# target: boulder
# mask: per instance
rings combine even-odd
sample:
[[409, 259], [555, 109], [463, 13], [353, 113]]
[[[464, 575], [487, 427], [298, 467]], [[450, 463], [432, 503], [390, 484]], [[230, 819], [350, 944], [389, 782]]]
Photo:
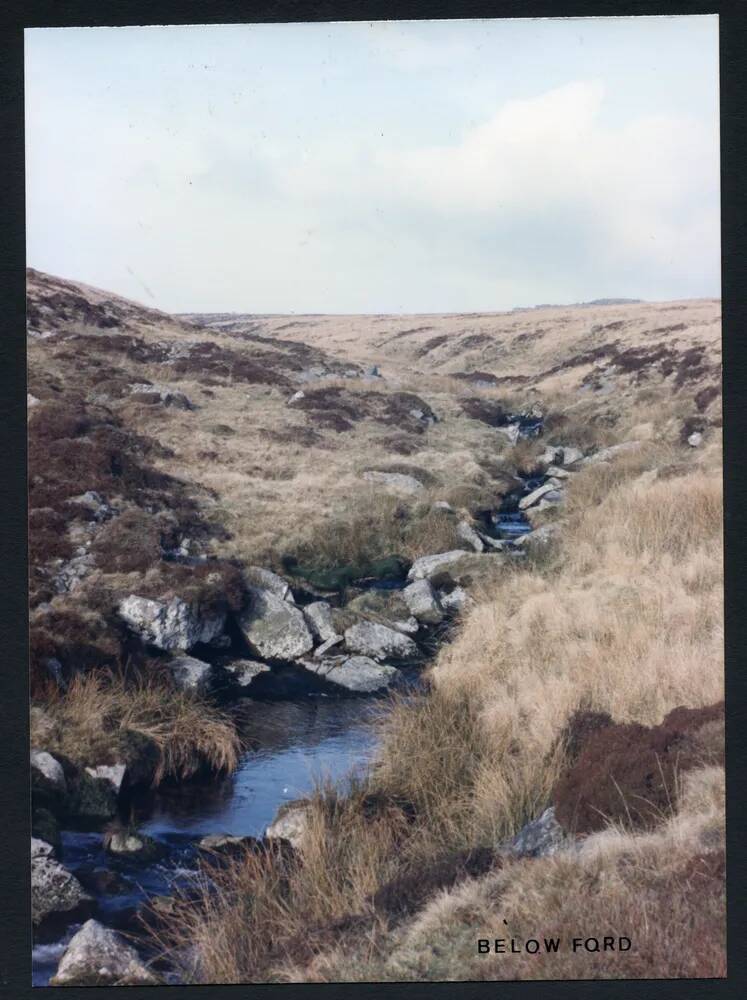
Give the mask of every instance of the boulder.
[[465, 521], [461, 521], [457, 526], [457, 534], [460, 539], [470, 545], [477, 552], [482, 552], [484, 548], [483, 543], [479, 535], [469, 522]]
[[111, 818], [117, 814], [117, 795], [109, 778], [93, 777], [84, 770], [78, 774], [74, 790], [71, 791], [68, 802], [68, 809], [71, 814], [85, 821], [97, 823]]
[[59, 761], [46, 751], [32, 750], [30, 754], [30, 762], [32, 774], [32, 784], [39, 787], [43, 787], [53, 793], [63, 795], [67, 794], [67, 785], [63, 768]]
[[78, 910], [91, 902], [79, 881], [62, 865], [54, 859], [52, 845], [32, 837], [31, 844], [31, 905], [33, 925], [37, 926], [46, 918], [55, 914], [67, 913]]
[[390, 623], [392, 628], [406, 635], [414, 635], [419, 631], [420, 627], [416, 618], [411, 615], [407, 619], [394, 621]]
[[86, 767], [85, 770], [92, 778], [105, 780], [110, 783], [116, 795], [118, 795], [121, 789], [124, 779], [127, 770], [125, 764], [119, 763], [112, 765], [100, 765], [96, 767]]
[[411, 613], [417, 620], [426, 624], [437, 624], [443, 619], [444, 615], [437, 596], [429, 580], [421, 579], [413, 582], [403, 589], [402, 595]]
[[214, 673], [214, 669], [212, 665], [196, 658], [186, 655], [171, 658], [168, 665], [176, 685], [180, 690], [204, 693], [210, 688]]
[[72, 938], [60, 961], [56, 974], [49, 982], [54, 986], [133, 986], [138, 985], [151, 986], [158, 985], [158, 980], [144, 965], [134, 948], [130, 946], [120, 934], [90, 918]]
[[30, 409], [40, 404], [40, 399], [27, 391], [27, 408]]
[[550, 856], [573, 847], [574, 841], [569, 837], [556, 819], [554, 807], [549, 807], [539, 817], [525, 825], [513, 839], [505, 842], [498, 848], [499, 852], [509, 857], [518, 858], [529, 857], [534, 858]]
[[104, 847], [109, 853], [120, 856], [129, 856], [136, 857], [141, 860], [152, 860], [164, 854], [164, 847], [156, 840], [146, 835], [126, 830], [117, 830], [104, 837]]
[[303, 390], [299, 390], [295, 393], [288, 399], [287, 404], [291, 405], [305, 398], [305, 393]]
[[502, 552], [507, 550], [510, 546], [511, 542], [507, 540], [494, 538], [482, 532], [477, 532], [486, 546], [496, 551]]
[[[491, 584], [501, 573], [506, 560], [497, 552], [492, 551], [483, 553], [469, 552], [463, 552], [460, 558], [448, 562], [429, 574], [430, 583], [437, 591], [444, 590], [448, 591], [459, 585], [469, 590], [478, 583]], [[507, 554], [511, 549], [506, 549]]]
[[130, 386], [130, 394], [152, 397], [153, 402], [159, 401], [162, 405], [190, 411], [195, 407], [183, 391], [158, 383], [135, 383]]
[[223, 854], [241, 854], [244, 850], [256, 848], [258, 842], [256, 837], [249, 835], [239, 836], [224, 834], [212, 834], [201, 837], [197, 847], [204, 852]]
[[549, 496], [553, 492], [558, 493], [557, 485], [551, 483], [545, 483], [521, 499], [518, 505], [520, 510], [525, 510], [537, 504], [542, 499]]
[[511, 445], [515, 445], [520, 437], [521, 429], [520, 423], [517, 422], [496, 428], [497, 431], [506, 438]]
[[447, 512], [454, 512], [454, 508], [448, 502], [443, 500], [439, 500], [434, 502], [432, 506], [432, 510], [439, 510]]
[[408, 573], [408, 580], [413, 581], [431, 577], [451, 564], [459, 561], [464, 555], [469, 554], [463, 548], [442, 553], [422, 557], [414, 561]]
[[304, 615], [314, 637], [321, 642], [326, 642], [337, 635], [332, 618], [332, 609], [330, 603], [323, 601], [317, 601], [309, 604], [303, 610]]
[[583, 458], [583, 451], [578, 448], [570, 446], [563, 446], [560, 450], [562, 453], [561, 465], [566, 467], [581, 461]]
[[343, 636], [335, 634], [334, 636], [323, 643], [315, 649], [313, 654], [315, 658], [320, 658], [326, 654], [330, 649], [343, 642]]
[[384, 487], [406, 495], [416, 495], [420, 493], [424, 490], [423, 484], [414, 477], [408, 474], [387, 472], [371, 470], [363, 473], [363, 478], [368, 481], [380, 484]]
[[344, 609], [333, 609], [332, 613], [337, 632], [344, 631], [362, 619], [377, 621], [386, 626], [409, 635], [415, 634], [419, 629], [418, 623], [413, 617], [400, 591], [375, 588], [364, 592], [351, 600]]
[[104, 498], [99, 492], [93, 490], [89, 490], [77, 496], [70, 498], [69, 503], [74, 503], [86, 509], [93, 517], [94, 521], [101, 522], [108, 520], [114, 516], [116, 512], [114, 508], [108, 504]]
[[351, 692], [365, 694], [385, 689], [400, 676], [400, 671], [391, 666], [378, 663], [366, 656], [341, 656], [328, 658], [324, 660], [300, 661], [304, 667], [330, 683], [337, 685]]
[[279, 809], [275, 819], [266, 829], [265, 834], [266, 839], [275, 839], [286, 840], [296, 849], [301, 847], [308, 828], [309, 813], [308, 806], [305, 802], [287, 803]]
[[696, 431], [689, 435], [687, 439], [687, 443], [692, 447], [697, 447], [701, 444], [703, 439], [703, 433]]
[[632, 440], [604, 448], [580, 460], [578, 464], [583, 466], [592, 465], [612, 459], [621, 454], [635, 450], [640, 447], [641, 442], [636, 440]]
[[266, 664], [258, 661], [247, 659], [239, 659], [224, 665], [225, 671], [230, 675], [231, 681], [243, 689], [251, 687], [255, 680], [262, 674], [270, 672], [270, 667]]
[[250, 588], [249, 592], [251, 600], [248, 608], [240, 615], [238, 622], [245, 639], [254, 653], [262, 658], [282, 660], [292, 660], [301, 657], [313, 648], [314, 642], [302, 611], [274, 594], [270, 591], [258, 588]]
[[571, 477], [572, 473], [560, 466], [554, 465], [549, 465], [546, 470], [547, 475], [556, 479], [567, 479]]
[[518, 538], [514, 544], [521, 547], [547, 544], [557, 533], [560, 528], [560, 523], [556, 521], [544, 525], [533, 530]]
[[345, 644], [348, 651], [352, 653], [357, 653], [375, 660], [381, 660], [389, 658], [397, 660], [412, 660], [417, 658], [419, 654], [418, 648], [409, 637], [394, 629], [375, 622], [361, 622], [347, 629], [344, 634]]
[[465, 589], [460, 586], [456, 586], [448, 593], [442, 593], [440, 596], [440, 604], [445, 611], [452, 612], [459, 612], [470, 606], [474, 602]]
[[153, 600], [135, 595], [130, 595], [119, 604], [118, 611], [120, 616], [133, 631], [145, 642], [165, 651], [188, 650], [199, 642], [207, 644], [223, 633], [226, 618], [225, 613], [198, 615], [187, 602], [176, 596], [168, 602]]
[[267, 590], [284, 600], [295, 603], [289, 583], [276, 573], [259, 566], [248, 566], [243, 573], [244, 582], [246, 586]]
[[553, 465], [562, 463], [562, 449], [554, 445], [548, 444], [545, 448], [544, 452], [536, 459], [536, 464], [543, 468]]

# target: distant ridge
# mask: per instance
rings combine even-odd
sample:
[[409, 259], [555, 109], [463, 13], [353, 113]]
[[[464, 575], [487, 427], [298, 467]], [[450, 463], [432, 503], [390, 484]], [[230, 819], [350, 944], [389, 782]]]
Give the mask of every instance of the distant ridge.
[[621, 305], [634, 304], [643, 304], [645, 300], [634, 298], [613, 297], [609, 298], [601, 298], [585, 302], [567, 303], [544, 303], [531, 306], [515, 307], [510, 312], [521, 312], [535, 309], [560, 308], [572, 308]]

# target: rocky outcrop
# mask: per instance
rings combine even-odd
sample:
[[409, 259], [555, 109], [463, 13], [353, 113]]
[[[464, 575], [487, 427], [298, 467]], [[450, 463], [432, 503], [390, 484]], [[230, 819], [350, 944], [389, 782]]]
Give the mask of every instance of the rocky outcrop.
[[53, 849], [51, 845], [39, 839], [31, 838], [31, 905], [33, 925], [37, 926], [44, 920], [52, 915], [76, 911], [92, 901], [78, 880], [53, 857]]
[[117, 811], [118, 793], [109, 776], [103, 777], [93, 775], [85, 768], [78, 773], [70, 784], [68, 796], [65, 801], [65, 812], [87, 823], [97, 824], [113, 817]]
[[514, 544], [522, 548], [537, 545], [544, 545], [551, 541], [560, 529], [560, 523], [556, 521], [537, 528], [519, 537]]
[[448, 592], [440, 594], [440, 603], [443, 609], [450, 612], [460, 612], [475, 603], [463, 587], [457, 586]]
[[549, 807], [539, 817], [525, 825], [514, 838], [506, 842], [499, 848], [499, 852], [507, 856], [517, 858], [530, 857], [534, 858], [550, 856], [564, 850], [571, 849], [574, 845], [574, 839], [568, 836], [555, 817], [555, 807]]
[[314, 650], [314, 658], [322, 658], [328, 651], [343, 642], [343, 636], [337, 634], [324, 642]]
[[64, 796], [67, 792], [67, 785], [63, 768], [59, 761], [46, 751], [32, 750], [30, 754], [30, 762], [32, 773], [32, 781], [34, 785], [43, 786], [51, 792]]
[[414, 561], [408, 573], [408, 579], [412, 581], [429, 578], [453, 563], [458, 562], [464, 555], [468, 554], [464, 548], [422, 557]]
[[131, 594], [121, 602], [118, 609], [120, 616], [143, 641], [165, 651], [188, 650], [199, 642], [207, 644], [222, 634], [225, 623], [225, 613], [198, 615], [188, 603], [176, 596], [167, 602], [154, 600]]
[[202, 837], [197, 845], [202, 852], [217, 854], [242, 854], [245, 850], [257, 848], [258, 843], [257, 838], [249, 835], [239, 836], [224, 834], [211, 834]]
[[91, 919], [74, 935], [60, 961], [56, 974], [49, 982], [54, 986], [108, 986], [135, 985], [152, 986], [158, 984], [158, 980], [145, 966], [135, 950], [116, 932]]
[[302, 611], [268, 590], [250, 588], [250, 606], [240, 615], [238, 622], [245, 639], [253, 652], [264, 659], [293, 660], [303, 656], [313, 648], [314, 642]]
[[424, 485], [413, 476], [406, 474], [370, 470], [363, 473], [363, 478], [368, 481], [381, 485], [384, 487], [406, 495], [416, 495], [420, 493], [424, 490]]
[[426, 624], [437, 624], [443, 620], [444, 614], [436, 593], [427, 579], [420, 579], [410, 584], [402, 590], [402, 595], [411, 613], [417, 620]]
[[296, 850], [301, 847], [308, 828], [309, 816], [309, 806], [304, 802], [288, 803], [288, 804], [280, 808], [273, 823], [268, 826], [265, 832], [265, 837], [270, 840], [276, 839], [288, 841]]
[[289, 583], [279, 575], [262, 567], [252, 565], [246, 568], [243, 573], [245, 585], [249, 588], [256, 588], [269, 591], [278, 597], [291, 603], [295, 603]]
[[211, 664], [187, 655], [173, 657], [169, 662], [169, 666], [176, 685], [180, 690], [204, 693], [208, 691], [213, 680], [214, 670]]
[[121, 763], [111, 765], [101, 765], [94, 767], [86, 767], [85, 770], [94, 780], [103, 780], [108, 781], [117, 795], [118, 795], [122, 787], [127, 769], [125, 764]]
[[582, 459], [578, 464], [583, 466], [592, 465], [602, 462], [606, 462], [621, 454], [633, 451], [640, 447], [641, 442], [636, 440], [632, 440], [604, 448]]
[[104, 842], [105, 849], [110, 853], [115, 855], [136, 857], [141, 860], [152, 860], [162, 855], [164, 850], [161, 844], [147, 835], [127, 830], [116, 830], [105, 837]]
[[309, 604], [304, 608], [304, 615], [314, 637], [323, 644], [338, 635], [333, 622], [331, 605], [325, 601], [317, 601]]
[[313, 659], [300, 661], [302, 666], [327, 681], [353, 693], [368, 694], [387, 688], [400, 677], [400, 671], [389, 665], [381, 664], [366, 656], [341, 656], [326, 658], [322, 660]]
[[245, 690], [250, 688], [259, 676], [270, 672], [270, 667], [266, 664], [254, 660], [244, 659], [240, 659], [224, 665], [224, 669], [229, 675], [231, 682]]
[[558, 501], [562, 498], [557, 482], [546, 482], [521, 499], [518, 505], [520, 510], [525, 510], [534, 506], [544, 498], [547, 502]]
[[412, 660], [418, 658], [418, 649], [414, 642], [407, 636], [396, 630], [375, 622], [361, 622], [347, 629], [344, 634], [345, 646], [349, 652], [354, 653], [377, 660], [391, 659], [398, 660]]
[[130, 386], [130, 394], [139, 396], [143, 401], [152, 402], [158, 402], [165, 406], [186, 410], [195, 409], [194, 405], [182, 391], [160, 383], [135, 383]]
[[460, 539], [468, 544], [477, 552], [482, 552], [484, 548], [483, 542], [478, 533], [468, 521], [461, 521], [457, 526], [457, 534]]

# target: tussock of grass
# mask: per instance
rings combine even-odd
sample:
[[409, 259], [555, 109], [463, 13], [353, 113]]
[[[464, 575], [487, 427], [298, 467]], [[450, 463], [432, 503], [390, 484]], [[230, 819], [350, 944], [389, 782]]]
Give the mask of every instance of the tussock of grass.
[[[648, 445], [605, 466], [590, 466], [571, 481], [563, 531], [550, 557], [503, 573], [466, 616], [454, 642], [442, 648], [432, 672], [429, 695], [398, 699], [384, 717], [379, 755], [367, 776], [346, 795], [326, 788], [312, 798], [310, 830], [297, 867], [280, 873], [274, 864], [258, 869], [255, 861], [221, 870], [218, 889], [183, 907], [171, 927], [172, 941], [200, 941], [200, 981], [551, 978], [723, 975], [723, 875], [720, 859], [719, 767], [681, 775], [672, 790], [674, 815], [649, 834], [613, 830], [594, 835], [581, 856], [514, 863], [436, 895], [414, 919], [395, 920], [375, 904], [387, 885], [424, 880], [443, 852], [494, 846], [544, 809], [567, 762], [563, 732], [576, 709], [608, 713], [615, 721], [656, 725], [676, 706], [709, 706], [722, 698], [721, 484], [718, 469], [707, 460], [692, 461], [681, 476], [660, 479], [652, 472], [673, 458], [668, 446]], [[505, 916], [513, 934], [638, 933], [636, 956], [577, 954], [492, 959], [475, 956], [475, 938], [490, 936]]]
[[50, 692], [44, 706], [46, 718], [52, 720], [53, 728], [45, 731], [43, 743], [52, 753], [58, 752], [80, 764], [98, 764], [110, 757], [126, 734], [134, 732], [151, 741], [158, 748], [158, 759], [153, 780], [155, 785], [167, 777], [188, 778], [207, 766], [214, 771], [233, 771], [237, 765], [240, 745], [236, 729], [223, 713], [194, 694], [172, 689], [159, 680], [137, 680], [127, 683], [120, 674], [101, 671], [74, 676], [65, 692]]

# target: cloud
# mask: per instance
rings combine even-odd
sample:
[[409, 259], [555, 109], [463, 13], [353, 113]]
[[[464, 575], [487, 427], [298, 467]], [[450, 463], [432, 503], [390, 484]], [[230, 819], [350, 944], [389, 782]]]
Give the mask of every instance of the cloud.
[[[347, 119], [319, 134], [294, 111], [298, 129], [260, 127], [242, 102], [217, 102], [217, 110], [188, 99], [166, 116], [157, 104], [110, 106], [98, 96], [57, 105], [54, 94], [29, 88], [28, 136], [29, 243], [31, 263], [138, 297], [137, 274], [165, 308], [275, 311], [461, 311], [619, 295], [659, 298], [718, 294], [719, 276], [718, 125], [684, 114], [606, 115], [610, 84], [591, 77], [548, 89], [528, 98], [503, 100], [477, 124], [440, 130], [449, 141], [427, 142], [399, 128], [390, 131]], [[453, 61], [456, 41], [413, 40], [411, 29], [377, 26], [373, 43], [408, 54], [410, 65]]]

